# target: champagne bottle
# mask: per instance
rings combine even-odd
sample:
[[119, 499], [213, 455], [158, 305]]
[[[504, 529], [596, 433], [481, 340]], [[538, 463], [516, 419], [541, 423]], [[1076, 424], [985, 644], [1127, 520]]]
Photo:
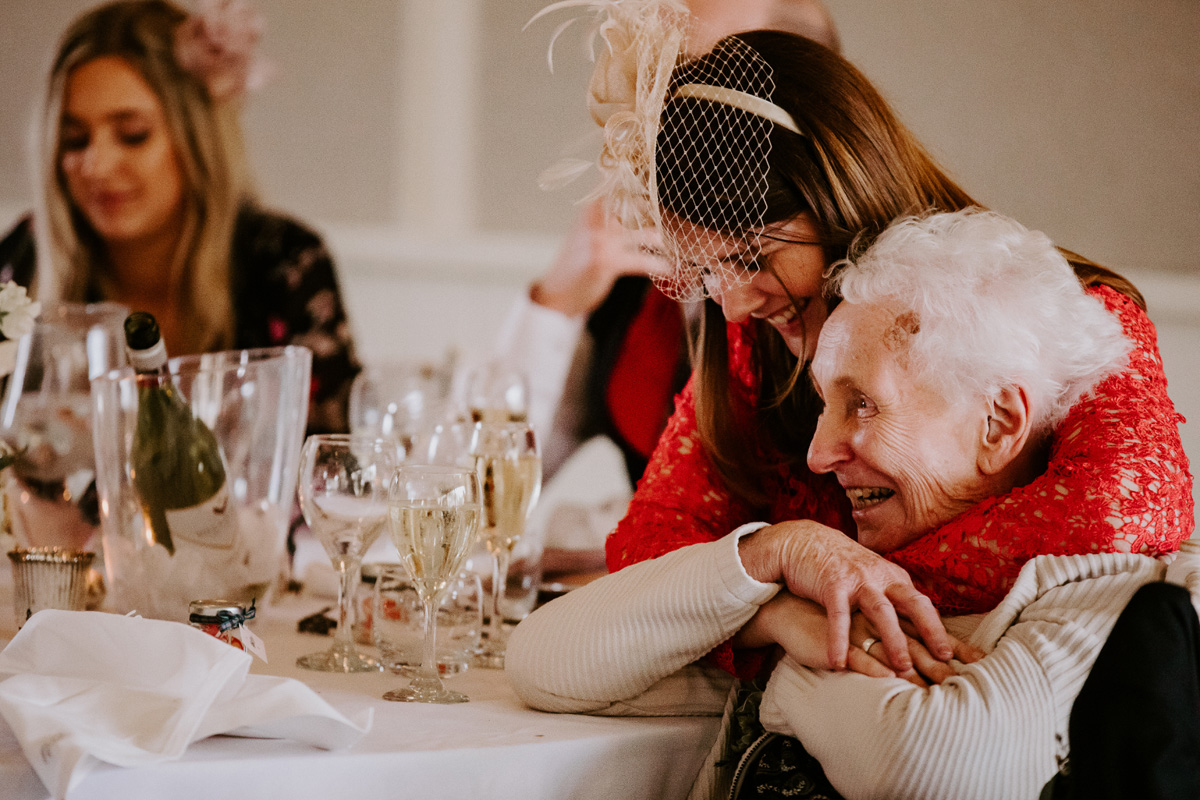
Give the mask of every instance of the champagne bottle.
[[125, 320], [124, 327], [129, 361], [137, 373], [138, 413], [131, 450], [132, 476], [149, 528], [147, 535], [174, 555], [178, 543], [185, 540], [212, 547], [230, 547], [233, 543], [223, 541], [222, 522], [227, 509], [226, 476], [220, 447], [212, 431], [194, 414], [175, 386], [167, 370], [167, 354], [156, 320], [146, 312], [134, 312]]

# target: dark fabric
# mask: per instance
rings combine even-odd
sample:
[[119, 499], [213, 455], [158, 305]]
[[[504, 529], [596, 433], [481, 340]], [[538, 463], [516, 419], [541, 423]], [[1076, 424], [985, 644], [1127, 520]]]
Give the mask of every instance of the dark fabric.
[[1069, 726], [1071, 752], [1068, 769], [1056, 779], [1049, 795], [1058, 800], [1186, 800], [1200, 799], [1200, 625], [1188, 591], [1178, 586], [1156, 582], [1140, 588], [1118, 619], [1072, 709]]
[[724, 759], [715, 765], [720, 769], [736, 762], [729, 796], [735, 800], [781, 800], [785, 798], [799, 798], [803, 800], [844, 800], [828, 780], [819, 762], [807, 751], [799, 740], [779, 734], [766, 732], [759, 719], [765, 677], [760, 681], [744, 681], [740, 683], [729, 722], [728, 748]]
[[844, 800], [827, 779], [820, 764], [797, 739], [772, 733], [756, 744], [739, 770], [743, 770], [730, 795], [736, 800]]
[[[343, 431], [348, 428], [348, 400], [350, 385], [361, 368], [357, 359], [332, 260], [319, 236], [296, 220], [246, 204], [239, 214], [232, 243], [231, 262], [235, 321], [234, 348], [241, 349], [293, 344], [307, 346], [314, 352], [308, 433]], [[28, 217], [20, 221], [0, 244], [0, 282], [11, 280], [28, 287], [32, 281], [36, 264], [32, 226]]]
[[[658, 427], [655, 437], [660, 434], [673, 410], [673, 399], [683, 388], [690, 373], [682, 309], [672, 301], [679, 324], [669, 328], [663, 324], [664, 305], [655, 298], [647, 306], [647, 298], [658, 293], [649, 279], [641, 276], [626, 276], [618, 279], [605, 301], [588, 317], [587, 328], [594, 344], [592, 363], [587, 385], [587, 403], [584, 430], [587, 435], [604, 434], [615, 442], [623, 454], [631, 483], [636, 486], [646, 468], [649, 453], [643, 452], [648, 435], [643, 432], [648, 424]], [[610, 383], [624, 352], [645, 359], [647, 349], [663, 355], [652, 359], [663, 365], [648, 383], [639, 404], [629, 392], [623, 395], [632, 402], [618, 404], [620, 414], [626, 416], [622, 427], [615, 422], [609, 396]], [[631, 424], [628, 414], [637, 412], [638, 407], [652, 422], [639, 421]], [[637, 432], [633, 437], [641, 442], [630, 442], [620, 428]], [[627, 379], [620, 379], [623, 386], [632, 385]], [[639, 319], [645, 309], [648, 318]]]
[[36, 259], [31, 217], [27, 216], [19, 221], [0, 243], [0, 284], [12, 281], [27, 288], [30, 286], [35, 273]]

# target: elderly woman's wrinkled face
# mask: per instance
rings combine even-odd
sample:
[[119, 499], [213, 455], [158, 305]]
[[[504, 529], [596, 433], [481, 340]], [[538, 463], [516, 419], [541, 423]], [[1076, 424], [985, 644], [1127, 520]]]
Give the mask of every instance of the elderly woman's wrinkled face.
[[807, 457], [813, 471], [834, 473], [850, 498], [861, 544], [879, 552], [887, 552], [909, 543], [923, 533], [946, 522], [987, 496], [978, 466], [979, 444], [987, 430], [987, 406], [982, 399], [946, 398], [910, 369], [909, 341], [919, 330], [919, 321], [910, 313], [892, 306], [840, 304], [823, 327], [812, 364], [812, 375], [825, 404]]

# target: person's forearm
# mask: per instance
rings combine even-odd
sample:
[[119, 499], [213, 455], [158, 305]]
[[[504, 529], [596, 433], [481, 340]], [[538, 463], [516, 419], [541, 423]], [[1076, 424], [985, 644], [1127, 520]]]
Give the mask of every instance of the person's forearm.
[[509, 642], [506, 667], [515, 690], [525, 702], [540, 709], [558, 711], [595, 711], [639, 695], [659, 681], [698, 659], [736, 632], [778, 589], [778, 585], [759, 583], [745, 574], [737, 557], [734, 535], [716, 542], [683, 548], [592, 582], [537, 610], [518, 626]]
[[774, 670], [761, 704], [761, 720], [768, 729], [798, 737], [821, 763], [829, 779], [848, 800], [870, 797], [975, 798], [1033, 798], [1057, 768], [1057, 757], [1062, 755], [1070, 707], [1115, 619], [1138, 587], [1162, 576], [1166, 568], [1152, 559], [1139, 556], [1108, 554], [1076, 557], [1042, 557], [1027, 565], [1012, 592], [980, 625], [972, 637], [976, 644], [994, 649], [983, 660], [960, 668], [960, 674], [935, 687], [919, 688], [900, 680], [806, 669], [787, 659]]

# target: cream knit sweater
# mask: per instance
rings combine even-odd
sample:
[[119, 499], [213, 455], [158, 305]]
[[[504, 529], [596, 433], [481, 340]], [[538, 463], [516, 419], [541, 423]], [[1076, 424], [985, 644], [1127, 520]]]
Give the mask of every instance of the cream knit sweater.
[[[1071, 706], [1118, 614], [1141, 585], [1165, 578], [1166, 562], [1136, 555], [1107, 554], [1065, 557], [1042, 556], [1026, 564], [1002, 605], [984, 617], [970, 638], [989, 655], [940, 685], [924, 689], [904, 681], [809, 669], [786, 659], [772, 672], [760, 711], [767, 729], [798, 737], [819, 760], [833, 784], [848, 798], [1016, 798], [1034, 800], [1067, 751], [1067, 724]], [[737, 540], [759, 526], [747, 526], [716, 542], [687, 547], [604, 578], [544, 606], [519, 625], [508, 644], [507, 669], [513, 687], [525, 702], [542, 710], [632, 715], [721, 713], [730, 682], [728, 675], [693, 662], [738, 630], [780, 587], [755, 581], [746, 574], [737, 555]], [[1170, 569], [1172, 579], [1197, 593], [1200, 555], [1183, 554]]]

